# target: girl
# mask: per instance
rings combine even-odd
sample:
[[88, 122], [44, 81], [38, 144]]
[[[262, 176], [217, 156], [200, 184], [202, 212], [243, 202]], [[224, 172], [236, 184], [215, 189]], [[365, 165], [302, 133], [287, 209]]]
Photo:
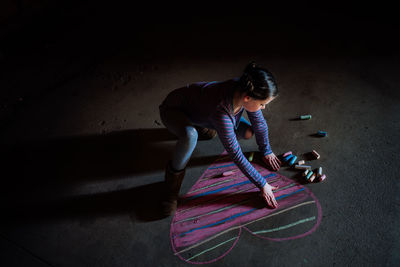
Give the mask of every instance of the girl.
[[[279, 170], [281, 163], [270, 148], [268, 137], [268, 127], [261, 110], [277, 96], [278, 91], [274, 77], [269, 71], [251, 62], [246, 67], [241, 77], [219, 82], [200, 82], [191, 84], [175, 90], [170, 93], [159, 107], [161, 120], [170, 132], [176, 135], [178, 139], [172, 160], [168, 162], [165, 175], [166, 195], [163, 204], [164, 215], [171, 215], [177, 207], [177, 201], [186, 166], [197, 143], [198, 139], [211, 139], [217, 134], [229, 155], [238, 167], [260, 190], [269, 207], [276, 208], [277, 204], [272, 191], [278, 188], [269, 185], [266, 181], [244, 156], [237, 140], [242, 138], [249, 139], [255, 134], [256, 140], [264, 162], [274, 171]], [[250, 122], [241, 116], [246, 109]]]

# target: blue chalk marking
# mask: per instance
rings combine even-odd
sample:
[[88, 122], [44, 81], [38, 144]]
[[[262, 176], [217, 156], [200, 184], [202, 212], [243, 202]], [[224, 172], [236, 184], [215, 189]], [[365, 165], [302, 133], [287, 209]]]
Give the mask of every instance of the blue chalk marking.
[[[256, 210], [260, 208], [253, 208], [253, 209], [235, 214], [231, 216], [211, 224], [205, 225], [204, 226], [195, 228], [180, 234], [174, 236], [174, 238], [178, 236], [183, 236], [194, 231], [203, 229], [218, 225], [225, 222], [236, 218], [247, 214]], [[288, 194], [284, 194], [280, 196], [275, 198], [277, 200], [293, 195], [304, 190], [304, 188], [302, 188], [298, 190]]]
[[251, 183], [250, 179], [249, 181], [245, 181], [240, 183], [234, 184], [224, 187], [221, 188], [216, 190], [204, 192], [204, 193], [199, 194], [192, 196], [189, 198], [190, 200], [193, 199], [203, 196], [219, 192], [230, 188], [236, 186], [238, 186]]
[[304, 190], [304, 188], [302, 188], [298, 190], [288, 194], [284, 194], [280, 196], [275, 198], [277, 200], [290, 196]]
[[210, 169], [216, 169], [226, 167], [234, 166], [237, 164], [234, 163], [232, 164], [225, 165], [213, 167], [207, 168]]
[[274, 173], [270, 173], [272, 174], [269, 174], [265, 176], [262, 177], [266, 179], [268, 178], [276, 176], [276, 174]]

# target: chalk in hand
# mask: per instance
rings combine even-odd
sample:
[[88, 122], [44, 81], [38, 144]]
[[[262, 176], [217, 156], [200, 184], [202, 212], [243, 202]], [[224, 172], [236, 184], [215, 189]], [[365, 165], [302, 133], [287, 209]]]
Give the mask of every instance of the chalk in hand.
[[315, 172], [309, 179], [310, 182], [313, 182], [316, 177], [316, 176]]
[[303, 174], [304, 177], [306, 177], [310, 171], [309, 169], [306, 169]]
[[324, 173], [319, 179], [320, 182], [324, 181], [326, 179], [326, 175]]
[[303, 160], [299, 161], [298, 160], [298, 165], [302, 165], [305, 164], [305, 161]]
[[307, 180], [311, 178], [310, 177], [313, 175], [313, 171], [310, 170], [306, 177]]

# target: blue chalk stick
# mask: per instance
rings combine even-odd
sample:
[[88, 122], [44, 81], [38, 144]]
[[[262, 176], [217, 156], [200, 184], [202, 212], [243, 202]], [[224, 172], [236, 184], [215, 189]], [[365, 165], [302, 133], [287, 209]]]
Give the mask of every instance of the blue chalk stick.
[[313, 172], [314, 171], [310, 171], [307, 175], [306, 178], [307, 180], [312, 176]]
[[323, 131], [318, 131], [317, 135], [322, 136], [327, 136], [327, 132]]
[[290, 160], [289, 164], [290, 166], [294, 164], [297, 159], [297, 156], [292, 156], [294, 157]]
[[293, 159], [293, 155], [291, 155], [293, 154], [289, 155], [283, 158], [283, 161], [286, 162], [290, 160], [292, 157]]

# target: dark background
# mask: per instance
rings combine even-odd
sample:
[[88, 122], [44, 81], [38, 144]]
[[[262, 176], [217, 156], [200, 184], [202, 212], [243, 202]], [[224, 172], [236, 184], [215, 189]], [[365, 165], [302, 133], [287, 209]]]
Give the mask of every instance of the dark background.
[[[321, 202], [324, 217], [318, 230], [306, 238], [276, 244], [244, 236], [233, 252], [214, 264], [225, 266], [306, 266], [399, 266], [400, 230], [398, 166], [400, 143], [399, 19], [393, 2], [331, 1], [188, 1], [184, 2], [62, 1], [10, 1], [0, 2], [0, 83], [1, 197], [0, 266], [180, 266], [185, 264], [173, 255], [169, 242], [169, 225], [172, 218], [161, 218], [158, 212], [165, 164], [172, 152], [175, 139], [162, 125], [158, 112], [158, 106], [170, 90], [192, 82], [206, 80], [223, 80], [239, 75], [249, 61], [254, 60], [270, 68], [277, 78], [281, 94], [264, 112], [270, 128], [271, 145], [277, 155], [293, 149], [300, 156], [313, 148], [320, 152], [322, 165], [328, 177], [325, 183], [307, 185]], [[181, 194], [186, 193], [204, 171], [223, 150], [221, 143], [216, 139], [199, 143], [189, 163]], [[241, 142], [243, 151], [257, 150], [255, 140]], [[293, 121], [299, 114], [313, 114], [313, 119], [307, 122]], [[314, 138], [312, 133], [322, 129], [328, 131], [328, 138]], [[293, 171], [283, 167], [280, 172], [291, 178], [298, 178]]]

